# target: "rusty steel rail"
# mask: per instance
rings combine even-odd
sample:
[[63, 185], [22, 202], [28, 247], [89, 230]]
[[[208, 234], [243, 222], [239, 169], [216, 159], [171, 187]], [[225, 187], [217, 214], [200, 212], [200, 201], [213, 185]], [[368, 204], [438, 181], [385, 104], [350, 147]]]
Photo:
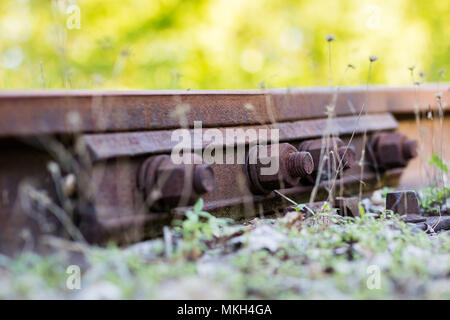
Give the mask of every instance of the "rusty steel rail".
[[[299, 203], [309, 202], [315, 183], [319, 181], [316, 200], [326, 200], [331, 188], [338, 195], [346, 197], [358, 194], [362, 180], [363, 191], [367, 192], [383, 185], [411, 185], [411, 177], [417, 180], [417, 145], [418, 133], [415, 115], [444, 112], [439, 102], [448, 101], [449, 91], [443, 91], [437, 101], [437, 85], [425, 85], [420, 87], [390, 88], [383, 87], [331, 89], [327, 88], [232, 91], [74, 91], [11, 92], [0, 93], [0, 252], [14, 252], [26, 245], [40, 248], [41, 235], [50, 234], [77, 240], [83, 238], [90, 242], [103, 243], [112, 238], [121, 243], [128, 243], [156, 234], [175, 217], [182, 216], [200, 196], [205, 200], [205, 209], [216, 215], [243, 219], [257, 215], [274, 213], [291, 205], [274, 191], [274, 189]], [[258, 172], [266, 159], [260, 156], [260, 148], [268, 148], [263, 141], [247, 136], [238, 141], [217, 142], [215, 146], [234, 151], [242, 145], [246, 153], [246, 163], [228, 163], [225, 155], [222, 163], [201, 163], [190, 165], [173, 163], [169, 155], [176, 143], [170, 139], [174, 130], [183, 126], [191, 137], [195, 136], [194, 121], [201, 121], [203, 129], [212, 128], [221, 134], [227, 129], [279, 129], [279, 172], [264, 177]], [[441, 123], [444, 136], [449, 134], [449, 120], [446, 116]], [[336, 101], [333, 117], [328, 119], [327, 110], [332, 101]], [[322, 149], [325, 141], [330, 147], [329, 154]], [[254, 165], [247, 160], [253, 156], [258, 160]], [[344, 198], [338, 198], [335, 203], [346, 203]], [[359, 162], [364, 152], [364, 163]], [[201, 150], [208, 146], [195, 146]], [[324, 140], [326, 131], [330, 135]]]
[[[251, 90], [243, 91], [56, 91], [49, 91], [0, 93], [0, 137], [12, 136], [82, 132], [112, 132], [146, 130], [174, 129], [180, 127], [180, 118], [177, 109], [181, 106], [189, 106], [185, 113], [187, 126], [192, 127], [194, 121], [202, 121], [204, 127], [263, 124], [319, 118], [323, 118], [327, 107], [333, 101], [333, 95], [337, 93], [337, 98], [335, 111], [337, 116], [352, 115], [358, 114], [363, 106], [366, 111], [372, 113], [389, 112], [395, 114], [413, 114], [415, 105], [425, 105], [437, 110], [436, 94], [440, 88], [435, 85], [424, 85], [419, 89], [414, 87], [394, 88], [372, 86], [369, 90], [362, 87], [333, 89], [325, 88]], [[442, 90], [442, 101], [448, 101], [450, 95], [447, 89]]]

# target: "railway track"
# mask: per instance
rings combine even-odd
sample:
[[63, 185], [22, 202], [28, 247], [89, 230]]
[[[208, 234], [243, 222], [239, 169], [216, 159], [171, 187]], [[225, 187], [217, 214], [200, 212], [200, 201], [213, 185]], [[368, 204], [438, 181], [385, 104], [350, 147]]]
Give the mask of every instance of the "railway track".
[[[145, 91], [115, 92], [104, 91], [6, 92], [0, 94], [0, 252], [11, 253], [25, 247], [40, 249], [42, 236], [48, 234], [95, 243], [104, 243], [112, 239], [120, 243], [130, 243], [156, 234], [175, 217], [180, 216], [201, 197], [205, 200], [205, 209], [216, 215], [243, 219], [284, 209], [290, 204], [280, 193], [299, 203], [315, 200], [330, 200], [330, 194], [341, 197], [350, 197], [385, 185], [407, 187], [414, 187], [421, 184], [419, 151], [424, 153], [434, 145], [445, 144], [444, 138], [449, 136], [449, 119], [442, 106], [449, 98], [448, 89], [437, 96], [437, 85], [418, 87], [392, 88], [381, 87], [332, 89], [328, 88], [233, 91]], [[179, 164], [174, 160], [172, 150], [180, 148], [185, 161]], [[270, 169], [274, 160], [278, 165], [274, 172], [262, 174], [263, 169]]]

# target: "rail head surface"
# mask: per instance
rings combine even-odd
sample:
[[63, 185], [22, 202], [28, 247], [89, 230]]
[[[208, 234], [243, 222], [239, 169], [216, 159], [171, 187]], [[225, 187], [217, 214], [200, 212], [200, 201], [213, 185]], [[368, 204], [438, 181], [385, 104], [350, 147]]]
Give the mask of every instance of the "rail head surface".
[[224, 91], [83, 91], [13, 91], [0, 93], [0, 137], [47, 134], [86, 132], [92, 133], [171, 129], [183, 126], [193, 127], [193, 121], [201, 121], [204, 127], [266, 124], [276, 122], [293, 121], [325, 117], [326, 108], [336, 99], [335, 112], [337, 116], [356, 115], [362, 111], [370, 113], [390, 112], [396, 114], [404, 114], [413, 113], [417, 105], [422, 110], [438, 107], [436, 94], [440, 91], [442, 102], [449, 101], [448, 83], [438, 85], [423, 85], [419, 87], [386, 87], [382, 86], [330, 88], [300, 88]]
[[334, 94], [337, 90], [339, 94], [356, 93], [361, 92], [366, 93], [371, 91], [375, 93], [380, 92], [393, 93], [406, 92], [410, 93], [419, 92], [431, 92], [435, 94], [439, 92], [443, 94], [449, 89], [450, 83], [435, 83], [433, 84], [423, 84], [419, 86], [408, 86], [396, 87], [380, 85], [372, 85], [368, 87], [364, 86], [324, 87], [310, 87], [296, 88], [292, 87], [284, 88], [255, 89], [239, 90], [144, 90], [87, 90], [83, 89], [77, 90], [61, 90], [57, 89], [37, 90], [20, 90], [0, 91], [0, 99], [7, 98], [36, 98], [69, 97], [83, 97], [106, 96], [171, 96], [178, 95], [182, 96], [195, 95], [250, 95], [273, 94], [284, 94], [289, 93], [296, 94], [300, 93], [305, 94]]

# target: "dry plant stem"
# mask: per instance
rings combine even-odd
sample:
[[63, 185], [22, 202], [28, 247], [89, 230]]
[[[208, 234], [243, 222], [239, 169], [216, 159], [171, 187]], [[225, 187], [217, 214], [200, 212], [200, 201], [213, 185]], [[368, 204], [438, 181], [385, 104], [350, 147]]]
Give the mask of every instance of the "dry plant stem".
[[[440, 155], [442, 159], [445, 159], [445, 152], [444, 133], [443, 121], [444, 115], [444, 106], [442, 102], [442, 98], [438, 95], [438, 115], [440, 126], [440, 131], [441, 135], [440, 140]], [[444, 186], [446, 181], [445, 180], [445, 174], [446, 173], [442, 172], [442, 177], [441, 186]]]
[[[343, 171], [342, 161], [345, 157], [347, 150], [351, 144], [357, 128], [361, 114], [361, 111], [358, 116], [357, 123], [357, 124], [352, 134], [346, 149], [343, 156], [342, 157], [339, 161], [338, 167], [336, 171], [336, 174], [332, 181], [332, 189], [333, 189], [336, 182], [338, 176], [342, 177], [344, 170]], [[350, 68], [355, 68], [350, 63], [346, 68], [338, 86], [334, 103], [335, 106], [338, 97], [339, 91], [342, 85], [347, 73]], [[344, 196], [344, 186], [343, 179], [340, 179], [339, 194], [340, 198]], [[352, 111], [354, 114], [356, 113], [353, 109]]]
[[[436, 150], [437, 149], [436, 146], [435, 131], [434, 124], [434, 116], [430, 106], [429, 114], [431, 115], [430, 118], [427, 117], [431, 131], [431, 141], [432, 151]], [[432, 174], [429, 176], [432, 176], [432, 184], [437, 185], [438, 185], [438, 171], [436, 168], [432, 167], [431, 166]]]
[[50, 163], [48, 166], [56, 191], [59, 202], [62, 206], [64, 211], [71, 217], [73, 216], [73, 206], [70, 200], [63, 191], [62, 187], [63, 179], [61, 172], [58, 165], [55, 162], [54, 164]]
[[[274, 192], [280, 196], [285, 199], [289, 202], [296, 206], [300, 205], [285, 195], [281, 193], [277, 190], [274, 190]], [[304, 205], [305, 208], [314, 216], [315, 216], [315, 212], [310, 208], [306, 205]]]
[[363, 136], [362, 148], [360, 164], [361, 170], [360, 180], [359, 191], [359, 197], [358, 195], [359, 201], [361, 201], [363, 192], [363, 179], [364, 175], [365, 159], [365, 149], [367, 141], [367, 133], [365, 129]]
[[[342, 197], [344, 196], [344, 180], [342, 179], [338, 180], [340, 181], [339, 190], [339, 196]], [[340, 176], [344, 175], [343, 174], [343, 168], [338, 169], [340, 170], [339, 171]], [[340, 164], [339, 166], [340, 168]]]
[[331, 54], [331, 41], [328, 41], [328, 55], [329, 73], [329, 83], [330, 87], [333, 87], [333, 78], [332, 71]]
[[[360, 179], [359, 192], [359, 200], [360, 202], [362, 198], [363, 188], [363, 182], [362, 184], [364, 174], [365, 160], [365, 154], [367, 139], [367, 131], [365, 128], [363, 135], [362, 150], [360, 163], [361, 171]], [[373, 63], [372, 59], [370, 59], [368, 75], [366, 87], [366, 106], [368, 103], [368, 93], [369, 87], [372, 68], [372, 63]], [[367, 112], [365, 112], [366, 116]]]
[[71, 219], [67, 216], [66, 212], [56, 205], [49, 199], [47, 201], [43, 201], [39, 191], [30, 186], [29, 187], [29, 192], [27, 193], [30, 198], [35, 201], [40, 203], [40, 205], [50, 211], [60, 222], [74, 240], [86, 243], [86, 242], [83, 236], [76, 226], [72, 223]]
[[311, 193], [310, 199], [310, 203], [314, 202], [315, 197], [317, 193], [320, 183], [321, 174], [323, 169], [325, 157], [326, 158], [328, 157], [323, 155], [326, 147], [326, 141], [328, 137], [328, 133], [330, 129], [331, 125], [332, 116], [333, 115], [329, 114], [327, 119], [327, 123], [325, 131], [325, 134], [322, 138], [322, 143], [321, 148], [320, 159], [318, 168], [317, 173], [315, 184]]
[[88, 243], [76, 242], [48, 235], [43, 235], [40, 239], [41, 243], [44, 243], [49, 245], [54, 248], [61, 250], [68, 251], [83, 253], [88, 253], [91, 248]]
[[442, 217], [440, 208], [438, 205], [438, 209], [439, 217], [435, 224], [433, 224], [432, 228], [435, 229], [437, 225], [438, 225], [441, 220]]
[[[361, 109], [356, 122], [357, 122], [355, 129], [354, 129], [347, 145], [347, 148], [344, 153], [339, 162], [336, 175], [335, 176], [333, 179], [333, 188], [339, 173], [339, 170], [342, 174], [343, 170], [343, 164], [342, 160], [344, 159], [347, 152], [348, 148], [351, 144], [354, 138], [356, 131], [358, 127], [360, 118], [364, 109], [364, 105], [362, 109]], [[342, 178], [340, 182], [341, 184], [341, 197], [343, 193], [343, 181]]]
[[[332, 121], [334, 104], [332, 103], [329, 107], [326, 127], [325, 132], [323, 137], [322, 135], [322, 141], [321, 148], [319, 165], [316, 178], [315, 184], [310, 196], [310, 203], [314, 202], [315, 197], [317, 193], [320, 183], [324, 162], [324, 158], [328, 158], [328, 142], [329, 132], [331, 128], [331, 123]], [[332, 73], [331, 70], [331, 41], [328, 41], [328, 56], [329, 78], [329, 83], [330, 87], [333, 87]], [[332, 102], [336, 101], [335, 97], [336, 93], [333, 96]], [[323, 155], [326, 148], [326, 156]]]
[[164, 247], [165, 255], [167, 259], [171, 259], [172, 257], [173, 248], [172, 243], [172, 234], [170, 230], [166, 225], [164, 228], [163, 226], [163, 231]]
[[[417, 95], [416, 96], [415, 117], [417, 126], [419, 141], [418, 148], [419, 146], [419, 158], [420, 174], [423, 182], [428, 180], [430, 184], [433, 184], [434, 176], [433, 168], [429, 166], [426, 157], [425, 147], [430, 138], [429, 133], [433, 134], [432, 125], [430, 129], [430, 119], [428, 118], [429, 112], [427, 109], [427, 105], [423, 103], [423, 99], [421, 94], [418, 89], [423, 81], [423, 77], [421, 82], [415, 82]], [[423, 106], [423, 109], [420, 107]]]
[[42, 84], [42, 88], [45, 89], [46, 87], [44, 72], [43, 66], [43, 62], [41, 60], [40, 65], [41, 78]]
[[[334, 167], [333, 170], [329, 169], [329, 177], [331, 177], [331, 172], [337, 172], [332, 180], [331, 186], [328, 190], [329, 194], [328, 197], [329, 201], [333, 201], [334, 197], [335, 188], [335, 184], [338, 176], [342, 176], [343, 172], [342, 160], [344, 159], [347, 152], [348, 147], [350, 146], [353, 139], [354, 133], [355, 135], [356, 127], [352, 134], [351, 138], [343, 155], [341, 159], [339, 159], [338, 168]], [[337, 101], [339, 95], [340, 89], [345, 79], [346, 74], [350, 68], [355, 68], [350, 64], [348, 64], [342, 76], [334, 94], [333, 95], [333, 99], [331, 105], [331, 107], [334, 111]], [[340, 196], [343, 196], [344, 190], [343, 180], [340, 178]], [[333, 155], [337, 155], [337, 146], [335, 141], [333, 140], [334, 143], [333, 148]], [[334, 138], [339, 136], [335, 133], [331, 133]], [[359, 116], [357, 122], [358, 125], [360, 116]], [[331, 162], [335, 167], [335, 162]], [[327, 147], [327, 154], [329, 153]], [[330, 68], [331, 71], [331, 65]]]
[[[348, 65], [344, 72], [339, 84], [334, 92], [330, 106], [330, 110], [328, 113], [327, 123], [324, 135], [322, 137], [322, 142], [318, 172], [316, 179], [315, 184], [310, 197], [310, 203], [314, 202], [320, 183], [320, 173], [322, 172], [325, 158], [327, 158], [329, 153], [328, 139], [331, 131], [332, 123], [334, 116], [334, 110], [336, 105], [340, 90], [340, 88], [344, 80], [350, 65]], [[333, 179], [332, 187], [328, 189], [329, 193], [328, 198], [333, 200], [333, 195], [335, 183], [338, 176], [337, 174]], [[352, 141], [355, 134], [356, 128], [355, 128], [349, 141], [346, 148], [350, 147]], [[343, 173], [342, 159], [340, 159], [337, 171], [341, 170]], [[341, 178], [341, 186], [340, 193], [343, 194], [343, 182]], [[362, 109], [358, 117], [357, 122], [358, 124], [361, 115]], [[343, 157], [344, 159], [347, 149], [346, 150]], [[329, 47], [330, 53], [331, 51], [330, 45]], [[335, 150], [335, 154], [337, 154], [337, 150]], [[327, 156], [323, 156], [325, 152]], [[329, 61], [331, 64], [331, 57]], [[336, 149], [336, 146], [333, 148]]]
[[297, 203], [277, 190], [274, 190], [274, 192], [291, 203], [297, 206], [299, 204]]
[[[324, 157], [328, 162], [327, 171], [327, 177], [331, 177], [331, 169], [332, 171], [331, 164], [333, 159], [331, 159], [329, 140], [332, 135], [332, 123], [334, 116], [334, 111], [337, 99], [338, 88], [333, 94], [332, 102], [329, 107], [328, 113], [330, 118], [329, 127], [327, 130], [327, 135], [325, 140], [326, 144], [325, 153], [326, 156]], [[329, 75], [329, 84], [332, 89], [334, 85], [333, 79], [332, 64], [331, 58], [332, 59], [331, 45], [332, 41], [328, 41], [328, 53]], [[328, 188], [328, 195], [329, 201], [332, 201], [332, 190]], [[321, 175], [322, 169], [318, 173], [319, 177]], [[321, 152], [322, 155], [322, 149]]]
[[424, 164], [423, 160], [424, 148], [424, 141], [421, 130], [421, 121], [420, 117], [421, 113], [420, 106], [420, 102], [419, 98], [418, 89], [420, 85], [420, 83], [416, 83], [413, 77], [412, 81], [415, 88], [415, 101], [414, 112], [417, 129], [419, 140], [418, 138], [419, 157], [419, 161], [420, 175], [422, 179], [422, 181], [425, 181], [423, 175]]

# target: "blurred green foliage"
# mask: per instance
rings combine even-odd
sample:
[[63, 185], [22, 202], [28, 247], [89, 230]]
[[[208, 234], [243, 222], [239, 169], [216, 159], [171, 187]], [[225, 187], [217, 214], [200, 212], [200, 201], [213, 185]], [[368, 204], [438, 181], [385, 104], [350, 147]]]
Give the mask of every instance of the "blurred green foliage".
[[[428, 81], [438, 81], [440, 69], [447, 68], [450, 56], [450, 2], [441, 0], [413, 1], [400, 0], [390, 1], [342, 0], [139, 0], [118, 1], [91, 0], [1, 0], [0, 5], [0, 88], [42, 88], [45, 82], [45, 88], [184, 89], [236, 89], [257, 88], [263, 84], [267, 87], [308, 86], [328, 85], [330, 74], [335, 84], [358, 85], [366, 82], [369, 56], [374, 55], [379, 58], [373, 69], [371, 82], [393, 85], [403, 85], [412, 83], [408, 66], [415, 65], [415, 72], [426, 71]], [[331, 46], [331, 73], [329, 72], [327, 34], [334, 34], [337, 39]], [[355, 70], [344, 71], [349, 63], [356, 66]], [[80, 29], [73, 27], [78, 20]]]

